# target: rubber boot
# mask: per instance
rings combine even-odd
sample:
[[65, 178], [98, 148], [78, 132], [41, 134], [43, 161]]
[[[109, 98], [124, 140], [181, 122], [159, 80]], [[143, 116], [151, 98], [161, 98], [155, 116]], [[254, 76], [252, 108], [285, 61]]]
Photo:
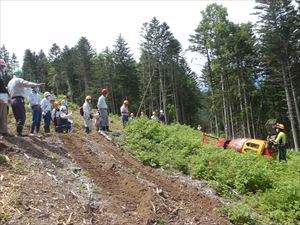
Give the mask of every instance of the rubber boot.
[[85, 131], [86, 133], [90, 133], [89, 127], [85, 127]]
[[30, 133], [34, 133], [34, 126], [31, 126]]
[[22, 134], [23, 126], [17, 126], [17, 136], [22, 137]]

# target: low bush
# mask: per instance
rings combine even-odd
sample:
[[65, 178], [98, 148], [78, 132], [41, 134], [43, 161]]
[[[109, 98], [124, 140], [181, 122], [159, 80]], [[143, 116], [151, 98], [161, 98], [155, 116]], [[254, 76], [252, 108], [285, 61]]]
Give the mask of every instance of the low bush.
[[[144, 118], [134, 120], [124, 130], [121, 141], [123, 146], [130, 150], [135, 156], [145, 164], [155, 167], [163, 166], [168, 168], [172, 167], [195, 178], [205, 179], [217, 190], [220, 195], [230, 198], [239, 207], [230, 207], [226, 208], [229, 217], [233, 223], [240, 224], [300, 224], [300, 153], [288, 151], [288, 163], [281, 163], [276, 160], [251, 154], [241, 154], [231, 150], [224, 150], [212, 145], [203, 145], [201, 142], [201, 133], [187, 126], [177, 124], [167, 125]], [[235, 198], [237, 192], [240, 198]]]

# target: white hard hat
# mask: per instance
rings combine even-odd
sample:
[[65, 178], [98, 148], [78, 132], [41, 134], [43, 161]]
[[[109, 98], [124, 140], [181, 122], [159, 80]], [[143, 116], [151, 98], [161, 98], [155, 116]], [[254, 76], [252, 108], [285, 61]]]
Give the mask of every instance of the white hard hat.
[[160, 113], [163, 113], [163, 110], [160, 110]]
[[60, 111], [66, 111], [67, 110], [66, 106], [61, 106], [60, 109]]
[[50, 92], [45, 92], [44, 94], [44, 98], [45, 97], [51, 96]]

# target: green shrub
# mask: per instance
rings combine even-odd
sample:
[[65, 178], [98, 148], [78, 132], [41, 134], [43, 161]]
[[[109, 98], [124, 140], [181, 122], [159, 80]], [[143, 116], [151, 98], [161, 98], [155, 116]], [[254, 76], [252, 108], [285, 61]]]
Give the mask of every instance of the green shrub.
[[[206, 180], [223, 196], [231, 198], [238, 206], [227, 210], [230, 219], [237, 224], [300, 224], [300, 156], [299, 152], [292, 152], [288, 151], [288, 163], [283, 163], [269, 158], [246, 153], [244, 154], [238, 153], [233, 150], [225, 150], [212, 145], [202, 145], [200, 132], [189, 127], [176, 124], [166, 125], [143, 118], [134, 120], [124, 130], [122, 137], [122, 144], [128, 149], [140, 160], [145, 164], [155, 167], [162, 166], [168, 168], [172, 167], [195, 178], [201, 178]], [[235, 198], [238, 194], [239, 198]]]

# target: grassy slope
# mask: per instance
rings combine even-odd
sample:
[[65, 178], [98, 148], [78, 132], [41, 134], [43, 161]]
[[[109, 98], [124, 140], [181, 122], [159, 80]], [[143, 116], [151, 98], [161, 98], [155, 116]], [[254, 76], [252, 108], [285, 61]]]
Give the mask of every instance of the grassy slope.
[[258, 157], [252, 154], [242, 154], [229, 150], [222, 150], [210, 145], [202, 145], [200, 133], [187, 126], [175, 125], [166, 126], [146, 119], [139, 119], [130, 124], [125, 130], [123, 137], [123, 147], [130, 150], [133, 154], [146, 164], [156, 167], [161, 166], [167, 168], [175, 168], [196, 178], [206, 179], [221, 195], [231, 199], [234, 203], [226, 209], [231, 220], [236, 224], [300, 224], [300, 156], [299, 152], [288, 151], [287, 157], [289, 163], [283, 163], [264, 157]]

